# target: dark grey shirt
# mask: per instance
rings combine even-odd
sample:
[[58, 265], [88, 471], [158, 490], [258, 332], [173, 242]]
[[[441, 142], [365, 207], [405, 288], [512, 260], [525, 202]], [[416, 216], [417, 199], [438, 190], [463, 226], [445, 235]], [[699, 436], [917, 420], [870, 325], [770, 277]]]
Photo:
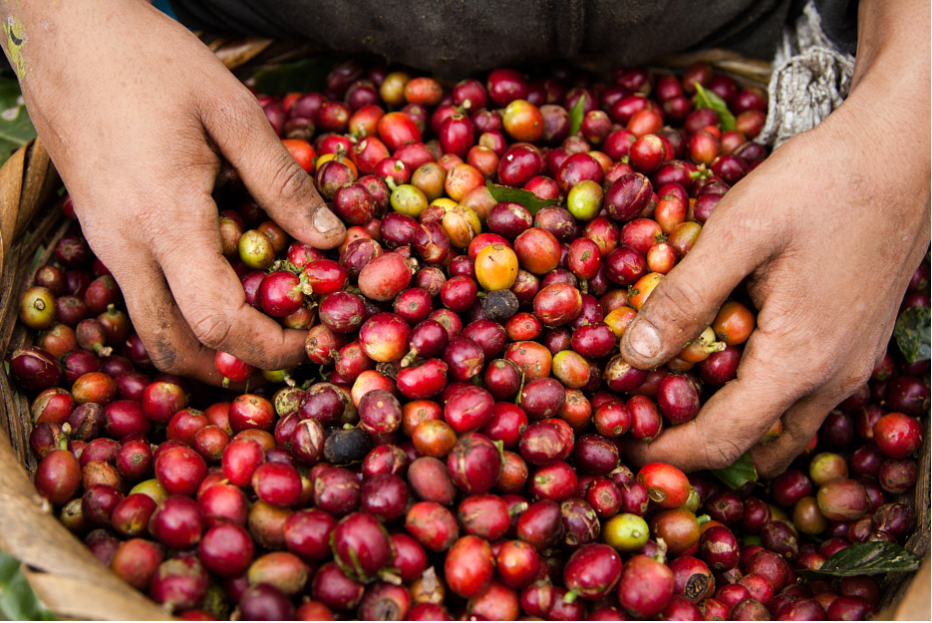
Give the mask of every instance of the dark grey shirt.
[[[642, 63], [662, 54], [725, 46], [752, 57], [771, 59], [784, 24], [800, 13], [804, 0], [533, 0], [171, 0], [180, 20], [188, 26], [220, 32], [241, 32], [286, 39], [308, 40], [342, 53], [371, 53], [427, 71], [455, 75], [555, 58], [570, 58], [593, 54], [608, 56], [620, 63]], [[849, 52], [855, 51], [857, 0], [816, 0], [827, 35]]]

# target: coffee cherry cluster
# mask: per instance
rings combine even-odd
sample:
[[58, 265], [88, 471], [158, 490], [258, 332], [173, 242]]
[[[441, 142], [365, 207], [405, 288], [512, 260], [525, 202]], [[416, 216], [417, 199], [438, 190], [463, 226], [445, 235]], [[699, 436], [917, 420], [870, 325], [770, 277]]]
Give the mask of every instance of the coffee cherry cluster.
[[[723, 305], [713, 323], [666, 365], [650, 372], [630, 367], [618, 353], [618, 341], [656, 285], [689, 252], [721, 197], [768, 155], [753, 139], [763, 126], [766, 96], [697, 64], [678, 77], [619, 67], [610, 83], [562, 66], [535, 80], [507, 68], [445, 88], [432, 78], [346, 61], [333, 68], [324, 92], [257, 97], [271, 125], [349, 230], [344, 244], [328, 252], [294, 241], [249, 197], [230, 169], [217, 193], [224, 254], [241, 278], [247, 302], [291, 329], [306, 329], [309, 366], [261, 373], [228, 353], [217, 353], [216, 368], [230, 383], [248, 383], [245, 394], [155, 371], [124, 310], [119, 288], [79, 234], [64, 236], [21, 300], [20, 319], [39, 333], [35, 344], [12, 353], [9, 370], [21, 388], [33, 394], [30, 446], [38, 462], [35, 485], [69, 528], [116, 574], [182, 618], [425, 620], [473, 619], [624, 620], [628, 617], [672, 620], [863, 619], [877, 611], [879, 584], [868, 575], [806, 584], [798, 577], [854, 542], [902, 541], [916, 528], [913, 510], [888, 498], [913, 488], [929, 397], [929, 361], [907, 364], [893, 345], [868, 384], [834, 409], [803, 454], [779, 478], [730, 490], [706, 472], [688, 475], [662, 462], [631, 469], [623, 462], [622, 440], [649, 441], [696, 416], [705, 399], [736, 376], [743, 345], [755, 327], [754, 308], [741, 290]], [[929, 304], [928, 264], [913, 279], [903, 308]], [[731, 110], [695, 107], [712, 93]], [[529, 191], [498, 201], [502, 188]], [[779, 422], [760, 443], [780, 435]]]

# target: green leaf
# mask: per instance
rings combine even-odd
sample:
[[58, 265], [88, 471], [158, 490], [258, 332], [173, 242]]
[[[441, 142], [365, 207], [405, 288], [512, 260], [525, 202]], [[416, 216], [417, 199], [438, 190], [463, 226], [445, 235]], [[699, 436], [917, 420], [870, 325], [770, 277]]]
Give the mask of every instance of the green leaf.
[[916, 556], [897, 543], [885, 542], [869, 542], [855, 544], [837, 552], [823, 564], [821, 568], [816, 570], [803, 570], [799, 571], [808, 579], [816, 579], [821, 576], [842, 577], [848, 577], [860, 575], [877, 575], [890, 572], [910, 572], [918, 569], [921, 562], [920, 558]]
[[542, 208], [557, 204], [559, 201], [552, 199], [541, 199], [533, 193], [529, 191], [494, 185], [490, 181], [486, 181], [486, 185], [493, 197], [498, 202], [505, 202], [505, 201], [517, 203], [525, 207], [533, 216]]
[[730, 131], [735, 129], [735, 118], [729, 110], [726, 103], [714, 91], [706, 91], [700, 84], [696, 83], [697, 95], [696, 108], [712, 108], [719, 116], [723, 131]]
[[572, 136], [579, 132], [583, 121], [586, 95], [584, 93], [577, 101], [570, 113], [570, 120], [571, 124], [570, 129], [570, 136]]
[[272, 95], [300, 92], [323, 91], [327, 75], [335, 63], [336, 58], [324, 56], [307, 59], [258, 71], [253, 77], [255, 88], [261, 93]]
[[19, 561], [0, 551], [0, 619], [7, 620], [55, 620], [54, 615], [43, 606], [20, 571], [20, 565]]
[[894, 333], [898, 347], [909, 363], [913, 363], [930, 359], [930, 312], [930, 308], [925, 306], [912, 306], [901, 313], [895, 324]]
[[30, 265], [30, 271], [35, 271], [38, 266], [39, 261], [41, 257], [45, 250], [45, 246], [40, 244], [37, 248], [33, 258]]
[[6, 586], [19, 572], [20, 562], [2, 552], [0, 552], [0, 586]]
[[14, 79], [6, 77], [0, 77], [0, 166], [7, 161], [14, 151], [36, 137], [36, 131], [21, 98], [21, 90], [18, 82]]
[[729, 467], [718, 470], [711, 470], [709, 472], [730, 488], [734, 490], [749, 482], [756, 483], [758, 479], [757, 473], [749, 453], [745, 453]]

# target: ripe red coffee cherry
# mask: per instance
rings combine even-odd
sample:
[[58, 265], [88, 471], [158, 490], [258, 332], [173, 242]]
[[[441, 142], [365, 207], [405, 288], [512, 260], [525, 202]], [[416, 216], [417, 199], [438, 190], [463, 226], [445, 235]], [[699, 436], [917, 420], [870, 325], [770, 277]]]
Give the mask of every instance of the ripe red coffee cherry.
[[178, 495], [193, 496], [197, 491], [199, 486], [208, 473], [206, 462], [197, 452], [184, 445], [171, 448], [161, 453], [155, 461], [155, 474], [159, 482], [169, 494]]
[[446, 508], [434, 502], [418, 502], [411, 507], [406, 515], [405, 526], [407, 532], [426, 548], [435, 552], [446, 551], [460, 536], [455, 518]]
[[169, 548], [185, 549], [191, 547], [199, 542], [205, 527], [205, 520], [202, 512], [194, 500], [183, 496], [171, 496], [160, 503], [156, 509], [150, 520], [149, 529], [153, 536]]
[[567, 562], [562, 573], [566, 587], [573, 593], [587, 599], [597, 600], [607, 596], [615, 587], [622, 575], [622, 562], [620, 556], [612, 547], [602, 544], [588, 544], [576, 551]]
[[64, 449], [57, 449], [52, 451], [43, 458], [38, 466], [35, 479], [36, 487], [39, 493], [53, 504], [58, 505], [64, 504], [73, 498], [81, 486], [81, 471], [77, 460], [72, 453]]
[[491, 72], [488, 77], [486, 87], [488, 91], [488, 96], [497, 107], [504, 107], [515, 100], [526, 99], [528, 94], [528, 86], [523, 76], [516, 71], [509, 69], [496, 69]]
[[604, 205], [610, 217], [617, 221], [629, 221], [640, 215], [647, 206], [651, 199], [652, 191], [651, 185], [647, 178], [638, 173], [630, 173], [623, 176], [614, 182], [605, 194]]
[[489, 392], [479, 387], [472, 386], [462, 389], [452, 396], [444, 407], [444, 419], [457, 433], [462, 434], [478, 430], [487, 425], [494, 415], [494, 399]]
[[232, 577], [243, 573], [250, 565], [254, 556], [254, 544], [247, 531], [241, 526], [234, 523], [225, 522], [217, 525], [207, 531], [199, 545], [198, 552], [203, 563], [209, 570], [223, 577]]
[[637, 481], [643, 484], [647, 489], [652, 501], [663, 508], [672, 509], [679, 508], [685, 504], [690, 494], [691, 486], [685, 474], [674, 466], [664, 463], [649, 463], [641, 468], [637, 475]]
[[468, 535], [461, 538], [452, 546], [445, 559], [445, 578], [449, 587], [460, 596], [468, 598], [478, 595], [491, 581], [495, 572], [495, 559], [487, 542], [475, 536]]
[[447, 460], [447, 468], [454, 483], [461, 489], [472, 494], [487, 493], [498, 479], [502, 471], [502, 457], [497, 447], [486, 437], [477, 433], [471, 433], [460, 438], [454, 447]]
[[578, 289], [566, 283], [554, 283], [541, 290], [534, 299], [534, 312], [546, 326], [559, 326], [568, 323], [577, 317], [582, 310], [583, 301], [582, 296]]
[[331, 542], [335, 560], [350, 575], [364, 581], [368, 581], [377, 577], [390, 566], [393, 556], [391, 541], [383, 526], [371, 515], [364, 513], [353, 513], [340, 521], [334, 529], [331, 538]]
[[366, 297], [379, 301], [391, 301], [409, 285], [413, 274], [404, 259], [399, 253], [387, 253], [374, 259], [363, 267], [358, 279], [359, 288]]
[[298, 276], [289, 271], [282, 270], [269, 273], [262, 281], [259, 286], [258, 295], [259, 301], [263, 311], [267, 314], [274, 317], [283, 317], [295, 312], [299, 309], [303, 301], [303, 293], [300, 287], [300, 281]]
[[258, 466], [253, 472], [251, 480], [252, 487], [259, 499], [268, 504], [279, 507], [288, 507], [297, 503], [301, 496], [302, 486], [300, 477], [296, 469], [289, 464], [268, 462]]
[[913, 454], [920, 447], [922, 440], [922, 425], [916, 420], [902, 413], [888, 413], [877, 421], [873, 429], [875, 443], [886, 455], [894, 459], [904, 459]]
[[673, 572], [666, 565], [646, 556], [636, 555], [625, 564], [618, 587], [618, 597], [619, 603], [628, 613], [641, 619], [649, 618], [663, 611], [673, 596], [674, 584]]
[[390, 362], [398, 360], [405, 354], [410, 333], [410, 329], [405, 321], [399, 316], [389, 313], [379, 313], [367, 320], [360, 331], [360, 343], [365, 354], [371, 359], [378, 362]]

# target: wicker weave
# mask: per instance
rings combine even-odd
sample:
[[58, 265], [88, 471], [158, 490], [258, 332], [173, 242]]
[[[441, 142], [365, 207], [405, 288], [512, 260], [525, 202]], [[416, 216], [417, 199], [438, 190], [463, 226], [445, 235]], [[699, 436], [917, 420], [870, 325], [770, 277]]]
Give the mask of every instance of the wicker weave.
[[[169, 618], [166, 612], [111, 573], [52, 515], [48, 503], [38, 496], [29, 476], [37, 466], [28, 446], [31, 421], [27, 397], [19, 392], [4, 370], [0, 370], [0, 548], [21, 560], [26, 577], [46, 606], [63, 619], [158, 620]], [[0, 170], [0, 259], [0, 310], [0, 351], [6, 360], [15, 348], [31, 343], [33, 335], [18, 323], [17, 302], [23, 290], [33, 282], [35, 268], [48, 262], [55, 244], [74, 224], [62, 216], [58, 197], [59, 179], [40, 140], [36, 140], [18, 150]], [[917, 509], [919, 528], [906, 545], [926, 559], [918, 579], [910, 586], [910, 577], [895, 573], [885, 580], [883, 605], [889, 608], [881, 618], [929, 619], [929, 519], [930, 446], [927, 434], [921, 453], [919, 483], [914, 494], [902, 500]], [[300, 51], [262, 39], [216, 39], [208, 43], [231, 70], [247, 63], [260, 64], [294, 58]], [[703, 60], [745, 80], [764, 84], [769, 77], [768, 68], [724, 51], [712, 51], [704, 56], [672, 57], [662, 61], [672, 68]], [[36, 259], [37, 249], [45, 249]]]

